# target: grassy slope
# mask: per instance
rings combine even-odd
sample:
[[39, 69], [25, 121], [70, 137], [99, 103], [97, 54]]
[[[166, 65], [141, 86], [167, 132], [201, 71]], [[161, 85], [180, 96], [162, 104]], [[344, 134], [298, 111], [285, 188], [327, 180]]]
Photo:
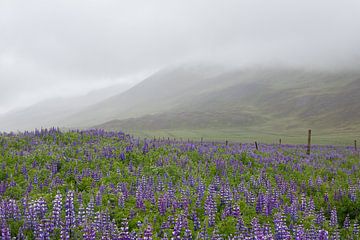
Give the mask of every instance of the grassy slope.
[[[77, 127], [89, 127], [116, 119], [123, 119], [136, 118], [151, 114], [155, 114], [187, 112], [209, 112], [213, 114], [226, 113], [235, 113], [239, 115], [247, 114], [251, 119], [256, 118], [281, 117], [285, 116], [297, 118], [306, 111], [313, 99], [319, 101], [312, 96], [319, 96], [333, 91], [338, 92], [343, 88], [336, 85], [343, 85], [360, 78], [360, 74], [351, 72], [341, 73], [314, 71], [305, 71], [297, 69], [248, 69], [225, 71], [202, 67], [198, 68], [184, 68], [165, 70], [153, 75], [125, 93], [115, 96], [88, 108], [64, 120], [64, 126]], [[316, 105], [313, 111], [320, 110], [323, 106]], [[355, 105], [354, 100], [350, 105]], [[355, 108], [360, 108], [358, 103]], [[339, 97], [342, 103], [343, 97]]]
[[354, 138], [359, 137], [360, 127], [360, 104], [358, 94], [360, 90], [359, 74], [348, 73], [308, 72], [297, 70], [268, 70], [233, 72], [209, 79], [206, 86], [191, 91], [198, 93], [186, 99], [181, 99], [174, 108], [161, 113], [123, 120], [114, 120], [97, 126], [101, 128], [114, 130], [123, 129], [142, 136], [166, 136], [198, 139], [202, 137], [210, 139], [245, 141], [251, 141], [255, 139], [266, 142], [277, 142], [280, 137], [287, 143], [306, 143], [306, 130], [311, 127], [314, 131], [314, 143], [352, 144]]
[[124, 119], [142, 116], [146, 114], [154, 114], [168, 111], [182, 103], [186, 99], [190, 99], [200, 92], [203, 87], [206, 80], [218, 75], [223, 70], [213, 66], [198, 66], [200, 67], [170, 68], [154, 74], [126, 92], [112, 97], [104, 101], [89, 107], [63, 120], [63, 126], [68, 127], [90, 127], [108, 121], [115, 119]]
[[[226, 140], [234, 142], [252, 142], [257, 141], [261, 143], [277, 143], [281, 137], [283, 144], [307, 144], [307, 129], [285, 132], [277, 132], [260, 129], [252, 129], [254, 128], [242, 129], [231, 128], [223, 129], [209, 128], [207, 129], [177, 129], [149, 130], [130, 130], [130, 133], [136, 136], [149, 138], [158, 137], [167, 137], [186, 140], [188, 139], [198, 141], [202, 138], [208, 141], [224, 141]], [[338, 145], [353, 146], [354, 142], [354, 139], [360, 139], [360, 132], [327, 132], [321, 131], [319, 132], [313, 129], [312, 142], [314, 144], [320, 144], [325, 145], [329, 144], [334, 145]]]

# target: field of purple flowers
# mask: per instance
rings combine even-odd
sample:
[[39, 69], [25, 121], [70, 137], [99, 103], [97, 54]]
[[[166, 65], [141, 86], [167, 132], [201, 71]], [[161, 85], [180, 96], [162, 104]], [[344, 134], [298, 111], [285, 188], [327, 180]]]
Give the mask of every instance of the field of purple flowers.
[[258, 151], [253, 144], [192, 142], [163, 139], [137, 139], [120, 132], [108, 132], [97, 130], [62, 132], [56, 129], [45, 130], [15, 134], [0, 133], [0, 213], [1, 239], [204, 239], [359, 239], [360, 201], [360, 165], [359, 154], [351, 147], [313, 146], [311, 155], [306, 155], [305, 145], [272, 145], [260, 144]]

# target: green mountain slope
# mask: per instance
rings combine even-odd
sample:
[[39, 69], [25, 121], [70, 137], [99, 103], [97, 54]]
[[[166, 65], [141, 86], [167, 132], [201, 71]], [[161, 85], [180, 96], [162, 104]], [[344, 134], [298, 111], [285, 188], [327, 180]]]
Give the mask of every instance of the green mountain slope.
[[192, 67], [168, 68], [153, 75], [143, 81], [134, 87], [122, 94], [117, 95], [99, 103], [89, 107], [68, 118], [64, 119], [63, 124], [68, 127], [90, 127], [97, 124], [115, 119], [124, 119], [132, 117], [139, 117], [148, 114], [155, 114], [170, 110], [180, 105], [184, 100], [196, 96], [206, 84], [207, 80], [222, 73], [224, 69], [214, 66], [198, 66]]
[[[360, 122], [360, 74], [356, 72], [306, 71], [298, 69], [272, 69], [264, 68], [223, 71], [215, 71], [211, 74], [203, 75], [204, 70], [182, 68], [171, 71], [161, 72], [125, 93], [103, 102], [97, 106], [97, 111], [81, 113], [95, 115], [103, 114], [103, 124], [93, 124], [93, 126], [109, 129], [142, 130], [181, 129], [224, 128], [254, 128], [275, 131], [285, 131], [301, 129], [310, 127], [328, 131], [341, 130], [348, 131], [359, 130]], [[107, 115], [102, 113], [104, 109], [113, 113]]]

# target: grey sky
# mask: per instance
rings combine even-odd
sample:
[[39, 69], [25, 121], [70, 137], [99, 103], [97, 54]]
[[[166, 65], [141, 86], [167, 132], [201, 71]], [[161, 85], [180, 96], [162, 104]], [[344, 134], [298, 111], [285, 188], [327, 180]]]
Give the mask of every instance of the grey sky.
[[133, 83], [155, 70], [171, 64], [193, 61], [211, 61], [241, 65], [274, 63], [316, 67], [338, 66], [345, 67], [356, 67], [360, 65], [360, 0], [155, 0], [132, 1], [112, 0], [22, 0], [0, 0], [0, 113], [16, 107], [32, 103], [48, 97], [80, 94], [98, 88], [121, 82]]

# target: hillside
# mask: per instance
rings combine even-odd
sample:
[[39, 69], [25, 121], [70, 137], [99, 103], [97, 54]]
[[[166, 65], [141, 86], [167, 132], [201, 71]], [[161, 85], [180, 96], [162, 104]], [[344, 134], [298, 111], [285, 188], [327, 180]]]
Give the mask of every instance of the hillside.
[[263, 67], [243, 68], [230, 68], [208, 65], [186, 65], [179, 67], [170, 67], [156, 73], [124, 92], [116, 88], [100, 90], [86, 96], [67, 99], [55, 99], [43, 102], [22, 110], [13, 112], [0, 117], [0, 129], [22, 130], [53, 126], [69, 128], [90, 128], [94, 127], [112, 130], [124, 130], [133, 132], [160, 131], [209, 131], [221, 132], [248, 131], [250, 135], [254, 132], [294, 133], [301, 132], [310, 127], [318, 132], [335, 133], [347, 132], [348, 133], [359, 132], [360, 128], [360, 73], [355, 71], [327, 71], [284, 68], [267, 68]]
[[188, 71], [184, 69], [158, 73], [125, 93], [114, 97], [97, 105], [97, 110], [92, 109], [81, 113], [89, 116], [89, 120], [95, 120], [98, 114], [105, 120], [103, 124], [93, 124], [97, 127], [109, 129], [149, 130], [170, 129], [232, 128], [252, 127], [282, 131], [312, 127], [322, 130], [329, 130], [340, 129], [346, 131], [359, 129], [360, 124], [360, 98], [358, 94], [360, 89], [360, 74], [356, 72], [307, 71], [296, 69], [247, 69], [226, 71], [211, 75], [198, 77], [192, 69]]
[[116, 119], [122, 119], [134, 117], [139, 117], [148, 114], [152, 114], [161, 113], [173, 109], [181, 104], [186, 99], [192, 98], [197, 95], [212, 77], [220, 75], [224, 71], [221, 67], [202, 65], [201, 66], [173, 67], [165, 69], [156, 73], [129, 90], [121, 94], [111, 97], [106, 100], [91, 106], [64, 120], [64, 125], [68, 127], [90, 127], [100, 123]]
[[11, 111], [5, 114], [0, 115], [0, 131], [7, 131], [30, 130], [37, 128], [57, 126], [63, 126], [63, 121], [67, 118], [87, 107], [102, 101], [110, 96], [118, 94], [126, 90], [129, 86], [121, 84], [117, 84], [110, 87], [95, 90], [84, 95], [71, 97], [59, 97], [45, 100], [24, 108]]

